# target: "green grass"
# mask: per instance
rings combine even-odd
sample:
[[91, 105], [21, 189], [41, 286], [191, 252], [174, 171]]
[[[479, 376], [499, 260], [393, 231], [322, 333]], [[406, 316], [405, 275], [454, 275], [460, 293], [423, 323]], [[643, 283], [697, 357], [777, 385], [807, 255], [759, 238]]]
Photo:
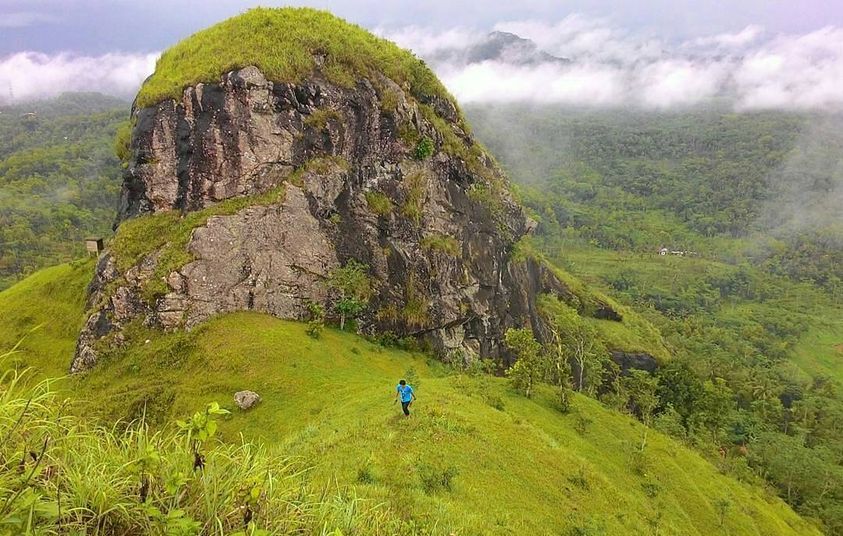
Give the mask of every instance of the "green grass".
[[391, 200], [385, 194], [375, 191], [368, 191], [365, 195], [368, 207], [376, 215], [383, 217], [389, 216], [393, 210], [393, 205]]
[[67, 373], [74, 350], [76, 338], [82, 326], [86, 294], [85, 290], [92, 277], [94, 264], [94, 259], [60, 265], [42, 270], [0, 293], [0, 349], [9, 350], [19, 343], [18, 351], [4, 363], [0, 363], [0, 367], [31, 367], [36, 374], [43, 377], [57, 377]]
[[451, 257], [456, 257], [460, 255], [460, 243], [452, 236], [439, 233], [434, 233], [422, 238], [420, 244], [423, 249], [440, 252]]
[[[643, 465], [635, 453], [643, 428], [637, 421], [607, 409], [594, 400], [576, 395], [573, 414], [565, 415], [556, 410], [553, 394], [542, 389], [531, 401], [514, 393], [503, 378], [458, 376], [424, 355], [383, 348], [351, 334], [327, 328], [318, 340], [306, 336], [304, 325], [254, 313], [238, 313], [219, 317], [188, 333], [165, 334], [134, 325], [127, 349], [105, 357], [89, 375], [72, 379], [73, 408], [84, 415], [110, 420], [146, 414], [154, 423], [187, 414], [213, 400], [234, 412], [219, 428], [223, 437], [235, 441], [241, 434], [313, 467], [309, 475], [312, 487], [333, 486], [379, 505], [411, 526], [438, 534], [622, 534], [676, 534], [814, 534], [818, 533], [773, 495], [722, 475], [708, 461], [672, 440], [651, 430]], [[82, 292], [80, 269], [64, 266], [40, 273], [0, 295], [7, 307], [34, 306], [50, 286], [71, 294]], [[402, 377], [414, 377], [419, 399], [412, 418], [404, 419], [391, 401], [395, 382]], [[261, 394], [263, 401], [247, 413], [234, 409], [233, 392], [249, 388]], [[53, 350], [54, 368], [65, 368], [72, 354], [72, 332], [61, 333], [66, 354]], [[39, 330], [30, 336], [38, 348], [60, 343]], [[732, 504], [720, 528], [716, 504], [724, 499]], [[576, 431], [584, 419], [592, 420], [583, 433]], [[33, 315], [33, 323], [49, 316], [46, 312]], [[0, 325], [6, 333], [9, 323], [4, 316]]]
[[839, 382], [843, 382], [843, 319], [830, 317], [816, 322], [800, 340], [794, 348], [794, 362], [804, 371], [812, 377], [826, 376], [834, 379]]
[[[377, 81], [377, 74], [382, 73], [400, 85], [407, 84], [414, 96], [427, 99], [434, 96], [453, 100], [444, 87], [428, 67], [411, 53], [386, 40], [375, 36], [366, 30], [323, 11], [306, 8], [256, 8], [203, 30], [180, 42], [163, 53], [152, 76], [144, 83], [137, 97], [137, 106], [146, 107], [169, 98], [179, 99], [185, 88], [200, 82], [217, 82], [223, 73], [254, 64], [271, 80], [286, 82], [299, 82], [319, 68], [332, 82], [345, 86], [353, 86], [362, 76]], [[325, 61], [321, 68], [317, 66], [317, 56]]]

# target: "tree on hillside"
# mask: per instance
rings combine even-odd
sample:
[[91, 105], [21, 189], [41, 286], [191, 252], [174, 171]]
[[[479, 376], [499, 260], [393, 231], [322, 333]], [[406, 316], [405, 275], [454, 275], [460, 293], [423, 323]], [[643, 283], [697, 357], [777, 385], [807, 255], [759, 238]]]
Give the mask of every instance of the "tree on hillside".
[[507, 370], [507, 374], [510, 378], [514, 387], [523, 393], [526, 397], [530, 398], [535, 383], [543, 378], [544, 366], [541, 357], [541, 346], [534, 338], [531, 330], [524, 328], [517, 329], [509, 328], [505, 335], [505, 346], [516, 355], [517, 361]]
[[574, 385], [578, 391], [586, 391], [592, 395], [601, 384], [605, 363], [608, 359], [607, 353], [594, 328], [585, 322], [574, 309], [561, 302], [553, 308], [551, 328], [558, 347], [560, 357], [565, 356], [575, 364], [575, 378]]
[[638, 416], [645, 426], [643, 432], [640, 448], [641, 452], [646, 448], [648, 428], [652, 426], [653, 415], [659, 403], [658, 392], [659, 380], [646, 371], [640, 370], [630, 370], [629, 374], [621, 377], [621, 383], [623, 391], [626, 395], [629, 408]]
[[373, 291], [372, 282], [368, 274], [368, 266], [351, 258], [343, 267], [333, 270], [328, 281], [328, 286], [337, 296], [334, 307], [340, 318], [340, 329], [343, 330], [347, 319], [355, 318], [361, 314], [367, 307]]
[[572, 390], [572, 371], [571, 366], [565, 346], [563, 336], [555, 325], [551, 325], [550, 328], [552, 336], [552, 340], [548, 346], [549, 361], [548, 380], [557, 387], [558, 391], [560, 406], [563, 412], [567, 412], [570, 408], [570, 402]]

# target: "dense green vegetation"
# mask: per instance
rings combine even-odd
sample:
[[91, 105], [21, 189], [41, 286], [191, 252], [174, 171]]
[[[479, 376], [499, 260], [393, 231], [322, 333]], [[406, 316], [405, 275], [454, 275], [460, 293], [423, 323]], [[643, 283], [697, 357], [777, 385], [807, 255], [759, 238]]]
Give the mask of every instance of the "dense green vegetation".
[[[843, 534], [843, 362], [841, 213], [834, 200], [843, 189], [840, 162], [843, 133], [824, 118], [772, 113], [738, 115], [710, 109], [673, 115], [518, 108], [469, 110], [479, 137], [497, 154], [512, 177], [520, 181], [522, 198], [541, 223], [532, 244], [553, 262], [636, 311], [657, 327], [674, 357], [655, 374], [656, 383], [609, 380], [613, 387], [598, 395], [605, 403], [648, 420], [640, 402], [654, 392], [653, 424], [728, 466], [727, 471], [741, 479], [751, 474], [763, 477], [801, 514], [822, 520], [827, 533]], [[658, 255], [661, 246], [681, 254]]]
[[224, 72], [252, 65], [259, 67], [268, 78], [278, 81], [299, 82], [319, 68], [334, 83], [351, 87], [362, 77], [377, 79], [376, 74], [382, 73], [401, 85], [407, 84], [413, 96], [423, 101], [436, 97], [451, 99], [445, 88], [423, 61], [391, 42], [377, 37], [361, 27], [348, 23], [326, 12], [307, 8], [256, 8], [197, 33], [164, 52], [157, 63], [155, 73], [144, 83], [137, 97], [137, 106], [150, 106], [166, 98], [179, 98], [185, 87], [201, 82], [217, 82]]
[[839, 207], [843, 199], [843, 173], [839, 164], [843, 148], [843, 132], [838, 118], [773, 112], [737, 114], [710, 109], [677, 113], [602, 111], [578, 111], [558, 108], [513, 106], [501, 108], [474, 107], [467, 109], [478, 136], [501, 161], [515, 183], [539, 186], [541, 191], [524, 192], [525, 201], [535, 209], [548, 234], [563, 234], [605, 249], [652, 253], [662, 247], [693, 252], [733, 262], [741, 259], [762, 265], [770, 272], [816, 283], [843, 298], [843, 221]]
[[0, 108], [0, 290], [26, 275], [47, 266], [77, 258], [84, 253], [83, 238], [87, 235], [108, 235], [113, 219], [119, 184], [120, 169], [112, 150], [112, 140], [118, 127], [125, 118], [127, 104], [101, 95], [69, 94], [52, 100], [26, 105]]
[[[651, 431], [642, 453], [644, 425], [585, 396], [572, 393], [567, 414], [561, 411], [555, 390], [537, 384], [528, 400], [511, 389], [506, 380], [475, 371], [455, 371], [422, 354], [394, 349], [328, 327], [313, 339], [304, 325], [253, 313], [239, 313], [220, 317], [188, 333], [163, 334], [135, 325], [126, 347], [109, 355], [89, 375], [66, 380], [63, 393], [72, 396], [69, 413], [109, 423], [145, 417], [148, 423], [164, 429], [154, 442], [143, 443], [136, 426], [89, 434], [77, 452], [102, 447], [104, 458], [63, 456], [64, 441], [56, 445], [55, 459], [79, 470], [96, 463], [97, 472], [89, 476], [121, 482], [110, 498], [119, 509], [102, 516], [109, 521], [130, 519], [158, 530], [170, 519], [242, 521], [241, 512], [197, 506], [190, 491], [175, 512], [168, 486], [172, 475], [183, 471], [186, 491], [206, 486], [230, 505], [242, 500], [243, 476], [277, 472], [275, 493], [289, 500], [288, 510], [272, 510], [272, 498], [261, 496], [254, 519], [258, 528], [278, 529], [273, 523], [300, 523], [307, 534], [338, 528], [344, 534], [426, 533], [431, 534], [817, 534], [813, 527], [760, 487], [752, 474], [742, 483], [720, 473], [729, 463], [716, 467], [668, 436]], [[207, 450], [204, 474], [193, 473], [189, 449], [167, 424], [217, 400], [232, 414], [218, 417], [218, 435], [229, 444]], [[73, 268], [64, 266], [42, 272], [0, 295], [6, 307], [42, 300], [52, 286], [74, 287], [81, 294], [84, 285]], [[394, 386], [399, 377], [407, 377], [419, 396], [409, 419], [391, 404]], [[149, 516], [138, 494], [143, 466], [154, 481], [150, 502], [163, 516]], [[261, 394], [263, 401], [246, 413], [233, 406], [232, 394], [250, 388]], [[243, 457], [240, 434], [266, 447], [251, 454], [252, 463], [238, 468], [230, 463]], [[31, 357], [46, 333], [39, 329], [26, 337], [19, 349]], [[99, 512], [93, 498], [62, 496], [87, 511]], [[47, 502], [54, 484], [38, 482]], [[30, 320], [36, 324], [51, 318], [34, 310]], [[14, 329], [0, 321], [6, 337], [15, 337]], [[18, 366], [36, 362], [36, 357], [18, 359]], [[304, 485], [291, 495], [295, 481]], [[93, 525], [98, 518], [81, 517]], [[32, 434], [34, 444], [44, 435]]]

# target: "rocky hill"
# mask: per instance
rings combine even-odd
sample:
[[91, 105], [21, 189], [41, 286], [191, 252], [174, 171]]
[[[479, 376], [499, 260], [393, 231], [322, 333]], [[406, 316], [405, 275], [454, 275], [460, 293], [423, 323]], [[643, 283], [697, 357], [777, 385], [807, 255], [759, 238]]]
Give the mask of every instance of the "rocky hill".
[[[82, 371], [96, 363], [98, 345], [122, 341], [122, 331], [134, 321], [171, 330], [191, 327], [219, 313], [253, 309], [282, 318], [307, 319], [314, 303], [331, 312], [342, 297], [327, 283], [336, 269], [356, 263], [365, 265], [372, 291], [358, 324], [360, 332], [387, 332], [426, 339], [440, 355], [453, 359], [504, 358], [500, 341], [507, 327], [529, 325], [541, 332], [535, 297], [548, 291], [572, 302], [576, 298], [554, 274], [534, 258], [514, 254], [518, 243], [534, 225], [509, 193], [503, 172], [473, 139], [456, 104], [422, 62], [396, 46], [328, 14], [306, 9], [257, 9], [201, 32], [166, 52], [139, 95], [132, 112], [133, 129], [119, 212], [120, 228], [109, 250], [102, 256], [90, 289], [89, 318], [81, 335], [71, 370]], [[221, 72], [196, 70], [213, 50]], [[591, 313], [620, 321], [618, 314], [603, 303]], [[290, 70], [278, 55], [287, 53], [297, 68]], [[234, 50], [216, 50], [223, 42]]]

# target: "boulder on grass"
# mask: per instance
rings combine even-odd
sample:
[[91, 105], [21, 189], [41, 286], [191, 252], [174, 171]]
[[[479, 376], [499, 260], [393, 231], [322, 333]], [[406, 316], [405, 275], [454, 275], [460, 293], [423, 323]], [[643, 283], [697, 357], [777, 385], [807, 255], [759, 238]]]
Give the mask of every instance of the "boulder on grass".
[[234, 394], [234, 398], [235, 402], [240, 409], [244, 410], [248, 410], [259, 402], [260, 402], [261, 398], [257, 393], [249, 390], [240, 391]]

